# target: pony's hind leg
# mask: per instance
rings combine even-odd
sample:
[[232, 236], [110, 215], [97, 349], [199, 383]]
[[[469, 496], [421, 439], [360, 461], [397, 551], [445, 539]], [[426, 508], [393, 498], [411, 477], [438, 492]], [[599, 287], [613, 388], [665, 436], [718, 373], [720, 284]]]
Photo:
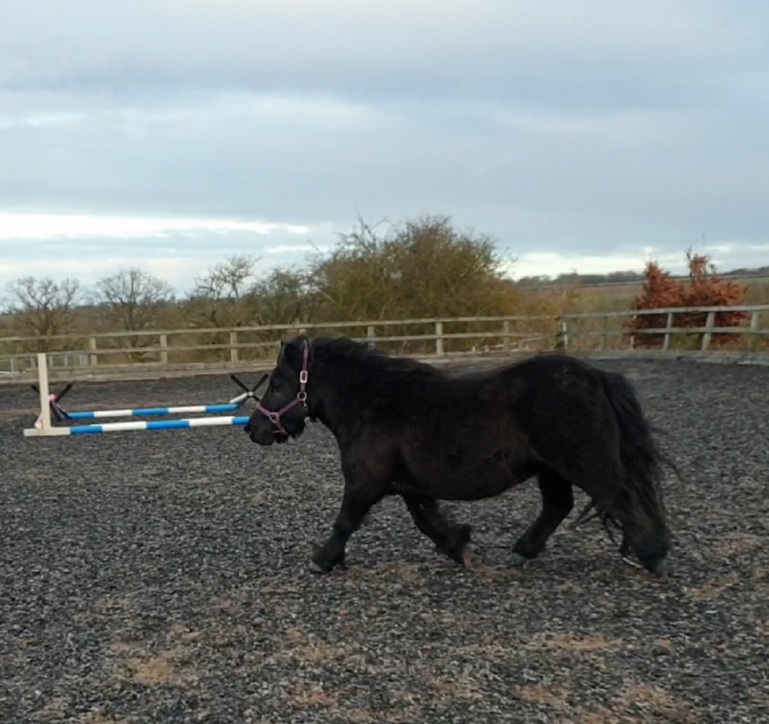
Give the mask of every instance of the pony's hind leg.
[[613, 515], [622, 524], [622, 543], [619, 551], [626, 560], [632, 548], [642, 566], [655, 576], [666, 577], [668, 570], [669, 534], [663, 513], [658, 509], [648, 509], [650, 505], [644, 505], [631, 495], [625, 494], [621, 500], [621, 506], [614, 509]]
[[643, 567], [657, 576], [665, 576], [667, 569], [666, 559], [669, 551], [668, 532], [660, 502], [656, 497], [652, 500], [641, 500], [636, 492], [620, 485], [609, 472], [600, 477], [597, 471], [580, 479], [575, 479], [574, 483], [584, 490], [592, 499], [591, 507], [595, 508], [608, 532], [610, 524], [620, 528], [622, 536], [619, 552], [627, 561], [631, 551], [635, 553]]
[[418, 529], [435, 543], [437, 550], [461, 565], [465, 565], [465, 549], [471, 538], [471, 527], [467, 525], [459, 525], [449, 522], [440, 509], [437, 501], [429, 497], [412, 494], [404, 494], [403, 498]]
[[513, 565], [522, 565], [535, 558], [543, 552], [550, 537], [573, 509], [574, 501], [572, 483], [549, 469], [543, 468], [538, 472], [538, 481], [542, 499], [542, 509], [538, 517], [516, 542], [514, 546], [512, 559]]

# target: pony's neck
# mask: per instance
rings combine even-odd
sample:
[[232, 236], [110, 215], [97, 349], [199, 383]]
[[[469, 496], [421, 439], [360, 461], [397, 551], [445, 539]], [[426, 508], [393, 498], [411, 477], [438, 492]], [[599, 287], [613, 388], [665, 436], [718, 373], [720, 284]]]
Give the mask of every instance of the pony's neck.
[[337, 436], [346, 429], [359, 426], [373, 407], [380, 412], [385, 411], [395, 419], [404, 414], [408, 414], [408, 400], [417, 398], [429, 387], [434, 390], [441, 378], [432, 366], [406, 358], [383, 357], [359, 348], [339, 347], [330, 343], [329, 347], [319, 344], [315, 351], [314, 373], [309, 374], [315, 381], [315, 409], [311, 408], [311, 415], [323, 424]]
[[377, 369], [372, 375], [367, 365], [356, 359], [319, 349], [315, 365], [314, 378], [316, 391], [312, 414], [335, 434], [348, 425], [357, 425], [361, 415], [376, 399], [381, 405], [382, 397], [381, 390], [388, 374]]

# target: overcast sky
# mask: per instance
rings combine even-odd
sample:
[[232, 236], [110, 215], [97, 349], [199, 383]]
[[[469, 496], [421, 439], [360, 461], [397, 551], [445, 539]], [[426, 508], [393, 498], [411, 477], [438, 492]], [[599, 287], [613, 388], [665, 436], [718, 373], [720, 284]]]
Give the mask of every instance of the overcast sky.
[[678, 271], [688, 246], [711, 254], [721, 269], [769, 263], [769, 9], [767, 1], [467, 0], [315, 0], [133, 0], [119, 4], [102, 0], [1, 0], [0, 5], [0, 285], [23, 275], [76, 276], [86, 283], [132, 265], [165, 277], [180, 290], [188, 289], [194, 276], [231, 254], [258, 254], [260, 268], [304, 262], [310, 249], [331, 247], [358, 220], [399, 222], [427, 214], [448, 215], [459, 229], [492, 236], [504, 252], [517, 257], [513, 276], [640, 269], [650, 256]]

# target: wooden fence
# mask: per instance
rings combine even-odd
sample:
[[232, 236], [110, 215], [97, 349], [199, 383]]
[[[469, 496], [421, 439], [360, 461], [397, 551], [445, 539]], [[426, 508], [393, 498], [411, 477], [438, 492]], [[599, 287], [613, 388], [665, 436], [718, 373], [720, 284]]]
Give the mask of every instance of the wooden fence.
[[[675, 308], [635, 311], [570, 314], [557, 317], [537, 316], [470, 317], [364, 321], [315, 324], [254, 326], [223, 329], [203, 328], [114, 332], [46, 337], [0, 337], [0, 380], [34, 375], [37, 352], [48, 352], [51, 372], [100, 372], [147, 369], [175, 370], [194, 369], [216, 370], [268, 366], [273, 360], [281, 339], [303, 330], [313, 334], [345, 335], [368, 342], [398, 354], [437, 358], [480, 353], [567, 349], [575, 352], [601, 350], [629, 350], [652, 347], [663, 351], [678, 349], [707, 351], [714, 348], [743, 351], [769, 350], [769, 306]], [[661, 326], [633, 331], [629, 327], [632, 318], [649, 314], [666, 322]], [[716, 326], [719, 313], [743, 312], [745, 318], [739, 327]], [[703, 323], [696, 327], [674, 325], [681, 315], [702, 317]], [[719, 342], [726, 336], [730, 340], [725, 346]]]

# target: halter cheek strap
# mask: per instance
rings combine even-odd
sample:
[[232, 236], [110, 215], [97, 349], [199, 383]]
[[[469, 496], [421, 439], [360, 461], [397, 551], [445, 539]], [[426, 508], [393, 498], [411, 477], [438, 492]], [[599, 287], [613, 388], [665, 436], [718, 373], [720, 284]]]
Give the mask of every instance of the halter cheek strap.
[[306, 387], [308, 380], [309, 350], [309, 344], [305, 343], [303, 353], [303, 360], [301, 370], [299, 374], [299, 390], [295, 398], [278, 411], [271, 411], [265, 408], [261, 405], [261, 401], [257, 401], [256, 405], [256, 409], [269, 419], [283, 434], [288, 435], [281, 421], [281, 417], [300, 403], [307, 410], [307, 396]]

